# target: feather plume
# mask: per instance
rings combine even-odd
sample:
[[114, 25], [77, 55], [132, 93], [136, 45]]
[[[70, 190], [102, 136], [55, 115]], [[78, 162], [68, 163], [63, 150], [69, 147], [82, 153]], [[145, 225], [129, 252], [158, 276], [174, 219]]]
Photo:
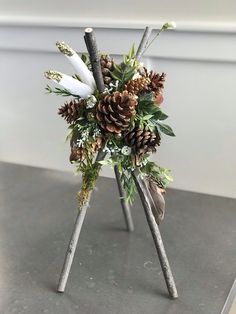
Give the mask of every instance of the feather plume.
[[163, 220], [165, 212], [165, 200], [162, 193], [163, 191], [151, 177], [147, 176], [144, 179], [146, 187], [147, 188], [149, 192], [151, 197], [150, 201], [152, 212], [156, 221], [157, 224], [159, 225], [162, 220]]

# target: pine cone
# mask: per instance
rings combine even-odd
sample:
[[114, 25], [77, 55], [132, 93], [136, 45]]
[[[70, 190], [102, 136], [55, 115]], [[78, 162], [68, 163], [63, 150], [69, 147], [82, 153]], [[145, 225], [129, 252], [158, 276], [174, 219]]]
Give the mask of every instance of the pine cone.
[[153, 99], [156, 104], [159, 105], [163, 102], [163, 97], [162, 92], [163, 94], [164, 84], [166, 75], [167, 74], [163, 73], [161, 75], [152, 71], [148, 72], [146, 68], [143, 68], [143, 76], [150, 79], [150, 83], [148, 87], [150, 92], [151, 90], [153, 93]]
[[71, 163], [75, 161], [81, 161], [85, 159], [84, 149], [81, 147], [77, 147], [75, 146], [71, 148], [70, 161]]
[[158, 92], [161, 93], [164, 87], [164, 84], [166, 75], [167, 74], [163, 73], [161, 75], [152, 71], [148, 74], [148, 78], [149, 78], [151, 82], [150, 83], [149, 88], [156, 93]]
[[61, 115], [69, 124], [74, 122], [80, 117], [81, 111], [81, 107], [84, 103], [83, 100], [79, 100], [73, 99], [75, 100], [72, 100], [68, 103], [66, 103], [58, 109], [58, 114]]
[[117, 91], [110, 95], [107, 95], [97, 104], [96, 109], [96, 117], [100, 125], [105, 131], [113, 133], [118, 133], [130, 127], [130, 119], [135, 113], [135, 108], [137, 104], [137, 101], [134, 96], [125, 91], [121, 93]]
[[149, 86], [151, 82], [150, 78], [149, 77], [141, 76], [142, 77], [132, 80], [129, 81], [125, 84], [124, 89], [133, 94], [134, 94], [138, 95], [139, 93], [144, 92], [149, 90]]
[[104, 83], [105, 85], [109, 85], [110, 84], [112, 80], [112, 75], [111, 77], [110, 71], [113, 71], [114, 69], [114, 62], [112, 58], [108, 55], [101, 55], [100, 60], [100, 61], [102, 72]]
[[92, 152], [94, 153], [98, 151], [102, 146], [103, 142], [103, 138], [100, 136], [96, 138], [94, 142], [93, 141], [91, 145], [92, 147]]
[[[71, 164], [73, 161], [81, 161], [85, 159], [85, 152], [83, 147], [80, 147], [76, 144], [75, 139], [72, 138], [71, 143], [71, 149], [70, 160]], [[98, 136], [92, 143], [91, 141], [91, 149], [92, 153], [94, 153], [98, 151], [102, 146], [103, 141], [102, 137]]]
[[125, 134], [124, 139], [125, 139], [125, 143], [132, 148], [132, 152], [136, 155], [140, 155], [151, 152], [155, 152], [156, 150], [156, 146], [161, 144], [160, 143], [160, 137], [159, 135], [152, 132], [143, 130], [136, 127], [131, 131]]

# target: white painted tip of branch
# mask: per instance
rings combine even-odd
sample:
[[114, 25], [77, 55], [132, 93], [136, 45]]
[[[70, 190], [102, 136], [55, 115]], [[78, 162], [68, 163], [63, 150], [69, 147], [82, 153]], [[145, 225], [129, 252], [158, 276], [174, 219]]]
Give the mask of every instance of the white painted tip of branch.
[[47, 70], [49, 71], [45, 71], [44, 74], [45, 78], [52, 80], [58, 83], [59, 83], [62, 78], [63, 74], [60, 72], [52, 70]]
[[93, 32], [93, 28], [86, 28], [85, 31], [86, 33], [90, 33]]
[[60, 52], [67, 56], [73, 56], [75, 53], [75, 51], [68, 45], [64, 42], [60, 42], [58, 41], [57, 40], [56, 45]]

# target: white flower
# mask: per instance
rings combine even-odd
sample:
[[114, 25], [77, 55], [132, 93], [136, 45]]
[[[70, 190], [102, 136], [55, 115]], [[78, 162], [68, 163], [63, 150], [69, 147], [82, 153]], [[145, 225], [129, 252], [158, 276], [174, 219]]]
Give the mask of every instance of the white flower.
[[75, 51], [65, 43], [63, 42], [57, 42], [56, 45], [60, 51], [61, 52], [65, 55], [74, 67], [78, 74], [82, 82], [83, 82], [90, 86], [93, 90], [94, 91], [96, 86], [95, 81], [93, 75], [86, 65]]
[[75, 95], [77, 95], [83, 98], [88, 98], [88, 96], [92, 94], [93, 91], [91, 87], [90, 86], [75, 79], [70, 76], [67, 75], [60, 72], [54, 71], [46, 71], [44, 74], [46, 78], [52, 80], [57, 83], [64, 87], [66, 89], [71, 93]]
[[137, 79], [141, 77], [141, 76], [138, 72], [134, 74], [132, 78], [132, 80], [133, 80]]
[[127, 156], [131, 154], [131, 148], [128, 146], [124, 146], [121, 150], [121, 152], [122, 154]]
[[175, 22], [173, 21], [169, 22], [168, 22], [164, 24], [163, 24], [162, 28], [163, 30], [170, 29], [175, 29], [177, 27]]
[[87, 99], [87, 106], [86, 106], [89, 110], [89, 108], [93, 108], [97, 102], [97, 100], [95, 96], [94, 95], [90, 95]]

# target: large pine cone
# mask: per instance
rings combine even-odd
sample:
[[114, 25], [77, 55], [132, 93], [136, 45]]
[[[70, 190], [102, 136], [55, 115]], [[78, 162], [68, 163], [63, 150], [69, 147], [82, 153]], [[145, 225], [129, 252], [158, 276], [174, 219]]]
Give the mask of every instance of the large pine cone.
[[119, 133], [129, 128], [131, 119], [135, 113], [135, 108], [137, 104], [136, 98], [132, 95], [125, 91], [121, 93], [117, 91], [110, 95], [107, 95], [97, 104], [96, 109], [96, 117], [100, 125], [105, 131], [113, 133]]
[[110, 73], [110, 72], [114, 70], [114, 62], [112, 58], [108, 55], [102, 55], [101, 54], [100, 61], [102, 72], [104, 83], [104, 84], [108, 86], [111, 82], [112, 81], [112, 77]]
[[73, 99], [75, 100], [72, 100], [68, 103], [66, 103], [62, 106], [59, 108], [58, 113], [60, 115], [70, 124], [74, 122], [80, 117], [81, 113], [81, 107], [84, 103], [84, 101], [83, 100], [79, 100]]
[[125, 84], [124, 89], [133, 94], [134, 94], [138, 95], [139, 93], [144, 92], [149, 90], [149, 86], [151, 82], [150, 78], [149, 77], [141, 76], [142, 77], [132, 80], [129, 81]]
[[147, 153], [151, 153], [156, 151], [156, 146], [161, 144], [160, 143], [160, 135], [153, 132], [140, 129], [136, 127], [131, 131], [125, 134], [125, 143], [132, 148], [132, 151], [134, 155], [141, 155]]

